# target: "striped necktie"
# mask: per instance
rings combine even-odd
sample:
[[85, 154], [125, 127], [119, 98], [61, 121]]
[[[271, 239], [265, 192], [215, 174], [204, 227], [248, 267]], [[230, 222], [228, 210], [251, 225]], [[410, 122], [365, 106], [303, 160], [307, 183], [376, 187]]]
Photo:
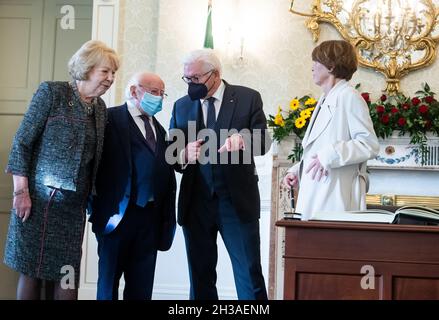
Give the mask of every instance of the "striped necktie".
[[145, 129], [145, 138], [148, 145], [151, 149], [152, 150], [155, 152], [156, 148], [156, 142], [153, 130], [149, 121], [149, 117], [146, 115], [142, 115], [139, 117], [143, 120]]

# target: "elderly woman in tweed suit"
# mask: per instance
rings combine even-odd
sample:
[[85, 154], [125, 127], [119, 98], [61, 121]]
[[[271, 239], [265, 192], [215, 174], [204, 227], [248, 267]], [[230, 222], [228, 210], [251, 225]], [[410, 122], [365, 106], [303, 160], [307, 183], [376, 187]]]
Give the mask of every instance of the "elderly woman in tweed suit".
[[106, 107], [104, 101], [100, 98], [112, 85], [115, 73], [119, 66], [119, 61], [115, 52], [100, 41], [88, 41], [73, 55], [68, 64], [69, 72], [73, 79], [69, 82], [42, 82], [32, 100], [14, 139], [6, 171], [13, 175], [14, 190], [13, 206], [6, 243], [4, 263], [20, 273], [17, 291], [17, 299], [39, 299], [41, 280], [46, 280], [48, 288], [54, 289], [48, 294], [57, 299], [76, 299], [79, 280], [82, 241], [85, 222], [85, 211], [88, 195], [94, 192], [95, 175], [101, 155], [106, 121]]

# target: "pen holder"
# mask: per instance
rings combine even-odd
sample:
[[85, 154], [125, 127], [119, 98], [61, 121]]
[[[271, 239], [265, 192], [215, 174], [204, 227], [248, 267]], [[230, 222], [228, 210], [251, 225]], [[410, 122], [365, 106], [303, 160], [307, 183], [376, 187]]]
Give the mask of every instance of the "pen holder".
[[290, 189], [290, 201], [291, 208], [290, 212], [284, 212], [284, 219], [296, 219], [300, 220], [300, 214], [295, 212], [294, 194], [294, 190], [292, 186]]

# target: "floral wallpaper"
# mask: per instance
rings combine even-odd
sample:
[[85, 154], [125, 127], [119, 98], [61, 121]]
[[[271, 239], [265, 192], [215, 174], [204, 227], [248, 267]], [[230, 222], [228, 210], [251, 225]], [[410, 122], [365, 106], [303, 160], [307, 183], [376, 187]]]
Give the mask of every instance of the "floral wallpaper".
[[[261, 92], [266, 113], [274, 113], [279, 105], [287, 107], [289, 100], [296, 96], [308, 94], [318, 97], [321, 90], [312, 83], [311, 72], [311, 52], [315, 45], [309, 32], [304, 25], [305, 18], [289, 13], [290, 0], [213, 0], [213, 28], [215, 47], [219, 52], [223, 63], [223, 78], [232, 83], [253, 87]], [[186, 87], [181, 79], [182, 71], [182, 59], [188, 51], [202, 47], [207, 10], [207, 0], [126, 0], [120, 2], [119, 51], [122, 57], [117, 94], [117, 101], [122, 102], [124, 85], [132, 73], [144, 69], [156, 72], [165, 80], [169, 96], [164, 107], [171, 108], [174, 101], [185, 93]], [[439, 70], [439, 65], [436, 63], [431, 66], [411, 73], [401, 81], [401, 90], [410, 96], [420, 88], [422, 82], [428, 82], [433, 90], [439, 89], [439, 78], [435, 76]], [[371, 69], [360, 68], [351, 81], [354, 85], [360, 82], [362, 91], [367, 91], [377, 97], [385, 86], [384, 77]], [[338, 33], [331, 25], [323, 24], [319, 41], [341, 38]], [[243, 60], [239, 61], [241, 39], [243, 39]]]
[[117, 50], [121, 58], [121, 67], [117, 74], [116, 103], [119, 104], [125, 102], [124, 92], [125, 86], [132, 75], [137, 72], [142, 70], [155, 71], [157, 52], [157, 42], [158, 30], [157, 26], [159, 17], [159, 0], [123, 0], [119, 2], [119, 23], [118, 46]]

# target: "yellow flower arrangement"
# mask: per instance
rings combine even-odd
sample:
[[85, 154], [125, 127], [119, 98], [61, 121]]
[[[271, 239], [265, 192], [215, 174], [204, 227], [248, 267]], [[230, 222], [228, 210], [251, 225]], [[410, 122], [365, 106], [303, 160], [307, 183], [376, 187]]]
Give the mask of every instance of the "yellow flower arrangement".
[[307, 126], [317, 103], [315, 99], [308, 95], [306, 95], [300, 98], [295, 98], [290, 101], [289, 105], [289, 109], [283, 110], [281, 106], [278, 107], [278, 111], [274, 116], [269, 114], [268, 124], [273, 130], [273, 137], [276, 141], [280, 141], [292, 133], [296, 134], [301, 140], [303, 137]]
[[290, 109], [294, 111], [298, 109], [300, 106], [300, 101], [298, 99], [294, 99], [290, 101]]
[[278, 113], [275, 115], [274, 120], [274, 124], [278, 126], [283, 127], [285, 126], [285, 122], [281, 114], [281, 108], [279, 105], [278, 109]]
[[[303, 137], [313, 112], [315, 109], [317, 102], [314, 98], [309, 95], [306, 95], [300, 98], [294, 98], [289, 103], [289, 107], [284, 111], [280, 105], [276, 114], [274, 115], [269, 115], [268, 125], [273, 131], [273, 139], [279, 142], [288, 136], [292, 133], [296, 134], [301, 140]], [[296, 160], [300, 155], [300, 150], [298, 149], [293, 151], [289, 158]]]

